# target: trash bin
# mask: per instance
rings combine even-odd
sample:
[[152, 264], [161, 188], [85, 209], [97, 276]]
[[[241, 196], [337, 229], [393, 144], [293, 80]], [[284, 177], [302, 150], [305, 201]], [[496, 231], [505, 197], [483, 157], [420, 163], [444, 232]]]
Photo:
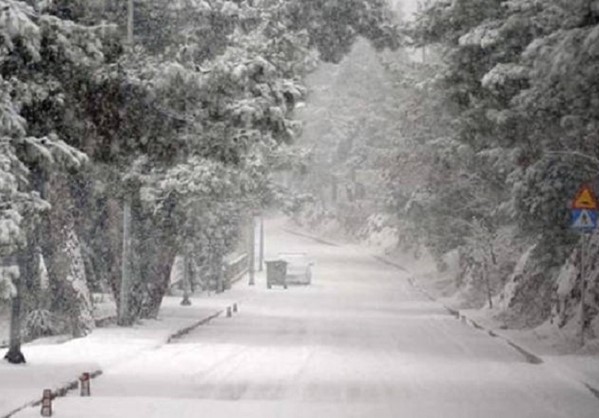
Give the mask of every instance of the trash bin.
[[287, 262], [283, 260], [265, 260], [266, 267], [266, 271], [267, 287], [269, 289], [274, 285], [280, 285], [287, 289], [286, 277], [287, 267]]

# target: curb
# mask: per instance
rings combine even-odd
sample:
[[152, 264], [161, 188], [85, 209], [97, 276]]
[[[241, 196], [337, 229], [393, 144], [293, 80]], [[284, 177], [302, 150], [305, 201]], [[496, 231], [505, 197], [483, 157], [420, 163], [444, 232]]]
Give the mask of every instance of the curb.
[[533, 353], [529, 350], [514, 342], [508, 338], [500, 334], [493, 330], [486, 328], [470, 318], [462, 314], [457, 311], [460, 319], [464, 323], [472, 327], [485, 333], [494, 338], [498, 338], [504, 341], [512, 348], [522, 355], [528, 363], [536, 365], [542, 364], [544, 363], [543, 359], [539, 356]]
[[326, 239], [325, 239], [311, 235], [307, 233], [302, 232], [283, 227], [282, 230], [289, 233], [306, 238], [308, 238], [323, 244], [336, 247], [340, 247], [342, 245]]
[[[512, 348], [522, 355], [528, 363], [537, 365], [544, 363], [542, 358], [512, 341], [508, 338], [501, 335], [490, 329], [484, 327], [468, 317], [460, 313], [459, 310], [454, 309], [439, 301], [435, 298], [427, 291], [418, 285], [413, 277], [409, 277], [408, 281], [410, 285], [423, 294], [430, 300], [438, 303], [453, 316], [457, 319], [461, 320], [461, 322], [486, 333], [493, 338], [499, 338], [503, 340]], [[408, 272], [404, 267], [384, 257], [375, 255], [374, 258], [386, 264], [391, 265], [405, 272]]]
[[[78, 384], [78, 379], [69, 382], [55, 389], [52, 389], [51, 395], [53, 399], [66, 396], [67, 393], [77, 388], [79, 383]], [[11, 411], [7, 414], [2, 416], [1, 418], [9, 418], [27, 408], [31, 407], [35, 407], [41, 405], [42, 399], [31, 401]], [[98, 369], [90, 373], [90, 379], [96, 378], [102, 374], [102, 370]]]
[[97, 328], [107, 327], [107, 326], [116, 324], [117, 320], [117, 315], [112, 315], [114, 316], [109, 316], [101, 318], [95, 319], [94, 321]]
[[[485, 328], [473, 320], [460, 313], [459, 310], [454, 309], [440, 302], [427, 291], [418, 285], [413, 277], [408, 277], [408, 281], [410, 285], [425, 296], [430, 300], [441, 304], [446, 311], [451, 315], [465, 323], [477, 329], [486, 333], [493, 338], [499, 338], [505, 341], [508, 345], [519, 353], [528, 363], [536, 365], [543, 364], [542, 358], [512, 341], [508, 338], [498, 334], [493, 330]], [[308, 234], [286, 228], [283, 228], [284, 231], [300, 236], [306, 237], [325, 244], [333, 246], [339, 246], [341, 245]], [[405, 267], [383, 256], [373, 254], [372, 257], [379, 262], [392, 266], [404, 272], [409, 272]], [[595, 396], [599, 396], [599, 391], [591, 388], [587, 383], [583, 382]]]
[[167, 338], [166, 343], [167, 344], [171, 343], [172, 341], [182, 337], [198, 327], [207, 323], [221, 315], [225, 311], [221, 310], [199, 321], [172, 334]]
[[[493, 338], [499, 338], [506, 342], [509, 346], [518, 352], [528, 363], [536, 365], [543, 364], [542, 358], [506, 337], [501, 335], [490, 329], [485, 328], [473, 320], [460, 313], [459, 310], [454, 309], [440, 302], [426, 290], [418, 285], [413, 277], [408, 277], [408, 281], [410, 285], [425, 296], [430, 300], [441, 304], [446, 311], [451, 315], [460, 320], [464, 323], [486, 333]], [[379, 262], [392, 266], [404, 272], [409, 272], [405, 267], [383, 256], [373, 254], [372, 257]], [[300, 236], [306, 237], [325, 244], [335, 246], [340, 246], [338, 244], [297, 231], [291, 230], [287, 228], [282, 228], [287, 232]], [[582, 382], [595, 396], [599, 398], [599, 391], [586, 384], [588, 383]]]
[[377, 255], [373, 255], [373, 256], [376, 260], [388, 265], [390, 265], [396, 267], [396, 268], [405, 272], [408, 272], [408, 270], [402, 266], [392, 261], [387, 259], [383, 256]]
[[[225, 310], [220, 310], [196, 322], [169, 335], [165, 342], [158, 344], [156, 348], [170, 343], [174, 340], [182, 337], [198, 327], [207, 323], [221, 315]], [[66, 396], [68, 392], [77, 389], [79, 379], [77, 379], [64, 384], [52, 390], [52, 399]], [[42, 399], [31, 401], [13, 410], [4, 415], [1, 415], [0, 418], [9, 418], [27, 408], [41, 405]], [[98, 369], [90, 372], [90, 379], [93, 379], [103, 374], [102, 369]]]
[[[511, 348], [515, 350], [524, 357], [527, 362], [534, 365], [539, 365], [544, 363], [543, 359], [537, 355], [494, 330], [485, 327], [463, 314], [458, 310], [452, 308], [438, 301], [427, 291], [419, 286], [413, 277], [409, 277], [408, 280], [411, 286], [423, 294], [429, 299], [438, 303], [453, 316], [464, 324], [486, 333], [491, 337], [500, 339], [507, 343]], [[575, 379], [589, 390], [593, 396], [599, 399], [599, 390], [591, 384], [581, 379]], [[374, 255], [374, 258], [381, 262], [395, 267], [405, 272], [407, 271], [404, 267], [396, 263], [381, 256]]]
[[584, 386], [598, 399], [599, 399], [599, 390], [595, 388], [589, 384], [585, 382], [583, 382]]

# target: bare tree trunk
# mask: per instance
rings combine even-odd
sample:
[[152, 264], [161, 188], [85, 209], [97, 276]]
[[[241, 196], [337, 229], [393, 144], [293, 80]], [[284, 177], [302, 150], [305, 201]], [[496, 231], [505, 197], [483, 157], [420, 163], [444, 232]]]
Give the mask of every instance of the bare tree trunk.
[[486, 262], [484, 262], [483, 265], [483, 273], [486, 285], [487, 296], [488, 300], [489, 306], [492, 310], [493, 307], [491, 286], [489, 270]]
[[23, 222], [22, 227], [26, 232], [26, 246], [18, 251], [16, 257], [16, 261], [19, 271], [19, 277], [14, 279], [16, 290], [16, 295], [12, 298], [11, 305], [11, 312], [10, 335], [9, 350], [5, 356], [8, 361], [16, 364], [25, 362], [25, 358], [21, 351], [22, 338], [23, 314], [26, 313], [26, 305], [27, 286], [38, 278], [39, 260], [39, 254], [37, 244], [37, 232], [35, 223], [31, 220]]
[[191, 305], [190, 297], [191, 293], [191, 259], [190, 250], [186, 249], [183, 255], [183, 289], [184, 293], [183, 295], [183, 299], [180, 305], [187, 306]]
[[[14, 284], [16, 288], [16, 295], [12, 298], [11, 303], [10, 341], [9, 349], [4, 358], [9, 362], [15, 364], [25, 363], [26, 361], [21, 349], [22, 338], [21, 337], [21, 311], [22, 297], [24, 286], [24, 281], [22, 275], [18, 279], [14, 279]], [[24, 255], [20, 253], [18, 263], [19, 267], [21, 266]]]
[[[91, 295], [88, 285], [84, 257], [83, 245], [80, 232], [83, 215], [85, 194], [79, 183], [80, 178], [73, 176], [56, 175], [48, 177], [48, 200], [52, 206], [46, 220], [43, 244], [43, 252], [47, 267], [51, 293], [51, 310], [67, 319], [70, 326], [69, 330], [74, 337], [84, 337], [95, 327]], [[35, 277], [40, 276], [36, 270]]]
[[214, 255], [212, 267], [215, 275], [217, 288], [216, 290], [218, 294], [224, 292], [225, 288], [223, 269], [223, 259], [222, 250], [218, 249]]
[[101, 259], [106, 265], [105, 275], [110, 285], [115, 301], [118, 301], [120, 297], [121, 257], [122, 249], [122, 209], [119, 201], [114, 199], [108, 198], [105, 204], [106, 218], [102, 225], [103, 229], [98, 232], [106, 235], [102, 239], [106, 243], [102, 248]]
[[155, 318], [158, 316], [162, 300], [168, 289], [171, 270], [175, 257], [174, 253], [167, 251], [159, 260], [158, 260], [153, 268], [154, 276], [146, 286], [146, 292], [144, 304], [144, 309], [141, 313], [142, 318]]

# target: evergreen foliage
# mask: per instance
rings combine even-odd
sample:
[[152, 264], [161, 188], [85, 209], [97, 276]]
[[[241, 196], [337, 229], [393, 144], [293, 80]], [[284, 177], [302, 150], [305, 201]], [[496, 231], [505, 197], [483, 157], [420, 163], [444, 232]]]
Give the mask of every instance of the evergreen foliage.
[[[301, 127], [294, 119], [295, 106], [306, 97], [303, 78], [318, 65], [318, 57], [326, 61], [338, 61], [358, 35], [366, 36], [378, 47], [397, 45], [397, 34], [383, 1], [309, 2], [294, 0], [195, 0], [134, 2], [134, 45], [125, 45], [127, 6], [122, 1], [0, 0], [0, 231], [0, 296], [12, 298], [15, 324], [26, 317], [30, 336], [55, 331], [54, 323], [65, 324], [75, 336], [86, 334], [92, 326], [89, 286], [100, 287], [107, 283], [119, 301], [121, 263], [130, 263], [134, 272], [132, 318], [157, 314], [175, 255], [192, 249], [199, 263], [209, 264], [214, 272], [222, 271], [222, 258], [236, 246], [245, 217], [274, 199], [275, 191], [270, 176], [279, 146], [293, 142]], [[127, 198], [133, 210], [133, 260], [121, 260], [121, 204]], [[20, 329], [16, 329], [8, 359], [24, 362], [20, 349]], [[50, 286], [44, 290], [41, 266], [46, 266]]]

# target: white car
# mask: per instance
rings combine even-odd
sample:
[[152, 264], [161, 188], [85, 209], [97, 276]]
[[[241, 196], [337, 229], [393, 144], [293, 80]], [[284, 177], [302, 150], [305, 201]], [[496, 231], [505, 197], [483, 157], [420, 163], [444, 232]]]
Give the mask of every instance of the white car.
[[283, 260], [287, 262], [286, 283], [291, 285], [295, 284], [298, 285], [308, 285], [311, 283], [312, 273], [311, 269], [314, 263], [309, 259], [306, 253], [278, 253], [278, 259]]

